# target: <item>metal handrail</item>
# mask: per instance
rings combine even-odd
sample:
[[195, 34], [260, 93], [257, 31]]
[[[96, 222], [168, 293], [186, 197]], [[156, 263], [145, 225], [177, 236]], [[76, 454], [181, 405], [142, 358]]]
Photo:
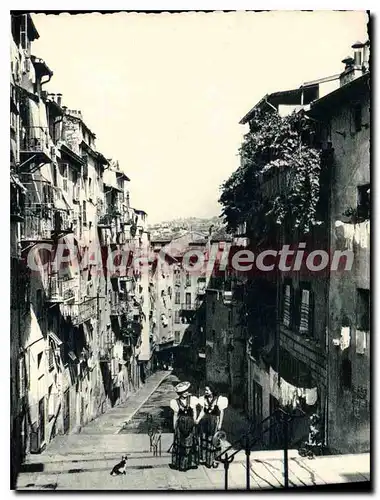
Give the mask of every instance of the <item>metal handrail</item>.
[[[233, 443], [225, 450], [223, 452], [216, 456], [215, 461], [223, 463], [225, 471], [225, 490], [228, 490], [228, 475], [229, 467], [237, 453], [238, 453], [244, 449], [246, 457], [246, 489], [250, 491], [250, 461], [251, 447], [262, 440], [263, 435], [269, 431], [276, 425], [282, 422], [283, 428], [283, 434], [284, 440], [283, 444], [284, 456], [284, 487], [288, 488], [289, 484], [288, 471], [288, 444], [289, 439], [288, 432], [288, 426], [290, 422], [296, 418], [303, 417], [306, 415], [302, 410], [298, 409], [301, 413], [301, 415], [290, 414], [279, 408], [270, 415], [264, 419], [256, 426], [252, 430], [252, 425], [250, 428], [244, 435]], [[272, 422], [264, 431], [261, 426], [275, 417], [276, 421]], [[240, 446], [236, 449], [230, 455], [227, 453], [237, 445]], [[257, 435], [260, 428], [260, 435]]]
[[[287, 413], [283, 410], [279, 408], [279, 409], [275, 410], [272, 414], [265, 418], [258, 424], [256, 425], [252, 424], [247, 432], [237, 440], [230, 444], [231, 445], [215, 458], [218, 460], [226, 453], [230, 450], [235, 448], [235, 446], [240, 444], [254, 433], [256, 432], [258, 427], [263, 425], [272, 418], [279, 412], [286, 414]], [[242, 448], [238, 449], [238, 452], [242, 450], [244, 446]]]

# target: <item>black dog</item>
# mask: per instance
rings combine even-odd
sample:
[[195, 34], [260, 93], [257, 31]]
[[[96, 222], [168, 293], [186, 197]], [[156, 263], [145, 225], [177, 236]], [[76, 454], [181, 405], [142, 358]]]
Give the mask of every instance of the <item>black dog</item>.
[[110, 474], [111, 476], [116, 475], [126, 474], [126, 469], [127, 455], [123, 456], [122, 455], [122, 460], [117, 464], [114, 466]]

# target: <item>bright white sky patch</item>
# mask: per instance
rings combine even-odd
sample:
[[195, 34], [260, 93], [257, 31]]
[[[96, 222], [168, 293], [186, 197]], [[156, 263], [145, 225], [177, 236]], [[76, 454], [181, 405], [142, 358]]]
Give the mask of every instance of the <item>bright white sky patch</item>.
[[120, 165], [131, 179], [131, 200], [134, 207], [144, 209], [148, 214], [150, 223], [178, 217], [219, 215], [219, 186], [239, 164], [237, 153], [245, 128], [238, 122], [265, 93], [297, 87], [304, 82], [340, 72], [344, 69], [341, 60], [352, 52], [351, 46], [356, 40], [367, 41], [367, 15], [363, 12], [307, 12], [276, 11], [267, 13], [245, 13], [141, 14], [33, 15], [40, 39], [33, 43], [33, 54], [44, 59], [55, 74], [45, 90], [63, 94], [63, 104], [72, 109], [81, 109], [86, 123], [97, 134], [97, 147], [105, 156], [120, 160]]

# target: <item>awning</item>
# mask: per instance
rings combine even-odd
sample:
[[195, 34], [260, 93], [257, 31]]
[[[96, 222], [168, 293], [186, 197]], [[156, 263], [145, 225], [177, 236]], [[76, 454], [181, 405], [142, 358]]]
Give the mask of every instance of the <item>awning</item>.
[[54, 332], [50, 332], [49, 331], [48, 336], [57, 346], [58, 347], [60, 347], [63, 343]]
[[26, 193], [27, 191], [27, 190], [24, 186], [19, 180], [16, 176], [11, 175], [11, 182], [12, 182], [19, 187], [22, 191], [22, 192]]
[[69, 358], [74, 362], [78, 363], [79, 361], [77, 357], [73, 351], [69, 351], [68, 354]]
[[60, 147], [61, 152], [67, 155], [75, 164], [75, 166], [80, 167], [85, 164], [85, 162], [83, 158], [78, 155], [68, 147], [66, 145], [62, 144]]
[[73, 206], [70, 204], [64, 193], [62, 193], [62, 197], [64, 201], [67, 206], [67, 208], [65, 209], [74, 210]]
[[59, 198], [58, 197], [55, 201], [54, 206], [57, 210], [61, 210], [66, 211], [68, 210], [68, 208], [66, 204], [63, 199]]

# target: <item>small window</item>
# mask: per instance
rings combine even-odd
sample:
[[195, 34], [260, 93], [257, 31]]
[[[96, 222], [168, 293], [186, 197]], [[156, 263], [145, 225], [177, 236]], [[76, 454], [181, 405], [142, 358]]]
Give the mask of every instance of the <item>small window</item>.
[[361, 130], [362, 126], [362, 110], [361, 103], [360, 105], [359, 103], [354, 106], [352, 111], [353, 113], [353, 120], [355, 132], [357, 132]]
[[180, 304], [180, 292], [176, 292], [175, 295], [175, 304]]
[[284, 325], [285, 326], [289, 328], [291, 324], [291, 301], [292, 287], [291, 282], [292, 281], [288, 280], [284, 283], [283, 288], [283, 308], [282, 321]]
[[357, 190], [358, 196], [358, 204], [357, 206], [358, 218], [366, 220], [370, 218], [370, 184], [365, 184], [367, 185], [358, 186]]
[[54, 352], [52, 347], [50, 344], [48, 352], [48, 359], [49, 371], [52, 371], [54, 368]]
[[364, 331], [370, 331], [370, 294], [369, 290], [363, 289], [357, 289], [357, 293], [356, 316], [356, 326], [357, 330]]
[[313, 293], [311, 289], [310, 283], [305, 282], [300, 284], [300, 291], [299, 289], [297, 308], [299, 333], [312, 337], [313, 335], [313, 308], [314, 306]]
[[300, 332], [305, 334], [309, 333], [310, 307], [310, 290], [306, 289], [302, 288], [304, 289], [301, 289], [301, 294], [300, 317], [300, 329], [299, 327]]
[[36, 316], [39, 318], [41, 318], [43, 313], [43, 294], [42, 289], [37, 289], [36, 294]]
[[25, 359], [26, 358], [23, 357], [19, 358], [19, 395], [21, 399], [25, 396], [26, 388], [26, 372]]
[[88, 196], [91, 201], [93, 198], [93, 187], [92, 180], [89, 176], [88, 181], [88, 194], [89, 192]]
[[83, 225], [87, 226], [87, 212], [86, 203], [87, 202], [83, 201], [83, 205], [82, 214]]
[[180, 319], [179, 312], [177, 309], [175, 312], [175, 323], [178, 324], [180, 323]]
[[180, 343], [180, 331], [176, 331], [174, 332], [175, 334], [175, 343], [178, 343], [176, 344]]

